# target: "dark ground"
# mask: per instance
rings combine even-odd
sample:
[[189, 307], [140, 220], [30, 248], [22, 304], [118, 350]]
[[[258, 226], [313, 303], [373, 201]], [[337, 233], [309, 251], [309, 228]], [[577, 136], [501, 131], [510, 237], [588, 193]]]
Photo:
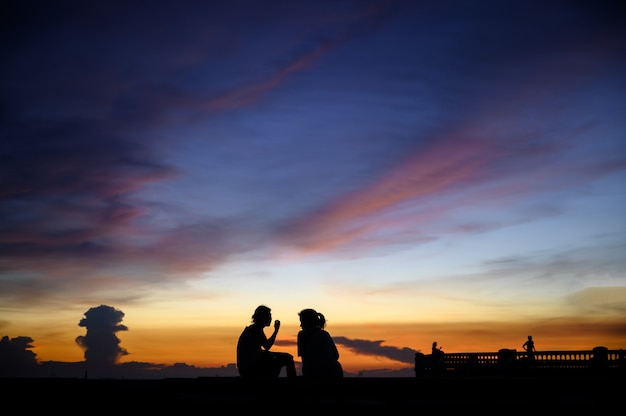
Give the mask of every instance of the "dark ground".
[[236, 377], [196, 378], [149, 380], [46, 378], [2, 378], [3, 408], [44, 411], [115, 411], [122, 414], [142, 412], [200, 411], [209, 413], [221, 409], [249, 408], [257, 405], [269, 413], [290, 414], [319, 409], [369, 410], [382, 411], [415, 409], [443, 410], [450, 409], [488, 411], [500, 414], [534, 413], [538, 415], [556, 412], [602, 411], [623, 412], [626, 401], [626, 375], [622, 372], [596, 374], [571, 372], [555, 374], [487, 375], [427, 375], [409, 378], [383, 378], [349, 377], [335, 383], [316, 382], [299, 377], [295, 379], [283, 378], [254, 382]]

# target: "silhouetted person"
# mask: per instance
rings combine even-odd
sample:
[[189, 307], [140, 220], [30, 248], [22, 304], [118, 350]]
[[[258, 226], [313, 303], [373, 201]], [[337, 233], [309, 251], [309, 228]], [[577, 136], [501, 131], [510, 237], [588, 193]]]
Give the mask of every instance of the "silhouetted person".
[[445, 367], [444, 358], [444, 353], [441, 347], [436, 346], [438, 345], [436, 341], [432, 343], [431, 354], [432, 369], [438, 371], [443, 371]]
[[295, 363], [291, 354], [284, 352], [274, 352], [270, 350], [274, 343], [280, 327], [280, 320], [274, 321], [274, 330], [272, 334], [268, 339], [264, 332], [264, 327], [270, 326], [272, 320], [271, 309], [264, 305], [259, 305], [252, 316], [252, 324], [244, 328], [239, 338], [237, 345], [237, 367], [240, 375], [247, 378], [260, 377], [278, 377], [282, 368], [285, 367], [287, 377], [296, 377]]
[[526, 342], [522, 345], [523, 349], [526, 351], [529, 361], [534, 361], [534, 354], [536, 350], [535, 349], [534, 342], [531, 335], [529, 335]]
[[303, 377], [334, 379], [341, 379], [343, 376], [343, 370], [339, 360], [339, 352], [331, 336], [325, 329], [326, 321], [324, 315], [313, 309], [304, 309], [299, 312], [301, 330], [298, 334], [297, 341], [297, 347], [298, 355], [302, 360], [302, 373]]

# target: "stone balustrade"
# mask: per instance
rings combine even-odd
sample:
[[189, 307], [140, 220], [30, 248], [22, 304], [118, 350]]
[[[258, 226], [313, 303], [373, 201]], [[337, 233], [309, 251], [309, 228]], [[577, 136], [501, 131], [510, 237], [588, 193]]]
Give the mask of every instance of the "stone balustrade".
[[495, 370], [499, 371], [530, 370], [570, 370], [574, 369], [589, 370], [611, 370], [615, 369], [626, 370], [626, 353], [625, 349], [610, 350], [605, 347], [598, 346], [590, 350], [535, 351], [530, 357], [526, 351], [519, 351], [512, 349], [502, 349], [496, 352], [443, 353], [434, 355], [418, 353], [415, 354], [415, 369], [416, 375], [439, 372], [462, 371], [482, 371]]

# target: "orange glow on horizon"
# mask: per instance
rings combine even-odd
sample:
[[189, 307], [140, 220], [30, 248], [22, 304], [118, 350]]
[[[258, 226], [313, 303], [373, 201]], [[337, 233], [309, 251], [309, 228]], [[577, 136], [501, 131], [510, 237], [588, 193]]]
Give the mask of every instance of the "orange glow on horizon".
[[[626, 348], [626, 339], [623, 333], [624, 321], [606, 322], [554, 320], [546, 323], [508, 323], [406, 324], [379, 324], [355, 325], [337, 324], [327, 328], [334, 338], [374, 344], [399, 350], [408, 349], [429, 354], [433, 340], [446, 352], [494, 352], [504, 348], [522, 350], [521, 346], [528, 335], [533, 335], [538, 350], [589, 350], [597, 346], [604, 346], [610, 349]], [[126, 349], [129, 354], [120, 358], [120, 363], [136, 361], [168, 365], [183, 363], [201, 368], [219, 368], [236, 362], [235, 347], [241, 328], [205, 327], [192, 329], [162, 328], [141, 329], [137, 328], [119, 333], [120, 347]], [[363, 370], [395, 370], [412, 367], [413, 363], [396, 361], [384, 356], [368, 354], [337, 342], [344, 371], [356, 374]], [[74, 336], [39, 341], [34, 336], [33, 349], [39, 361], [79, 362], [84, 360], [83, 351], [73, 340], [79, 333]], [[299, 327], [284, 325], [272, 350], [290, 352], [297, 363], [301, 360], [296, 355], [295, 339]], [[63, 345], [55, 342], [61, 339], [68, 341]]]

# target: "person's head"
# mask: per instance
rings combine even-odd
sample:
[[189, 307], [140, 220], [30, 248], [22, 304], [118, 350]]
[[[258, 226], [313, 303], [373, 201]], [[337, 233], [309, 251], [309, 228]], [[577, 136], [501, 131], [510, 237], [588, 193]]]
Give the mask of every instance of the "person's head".
[[268, 326], [271, 324], [272, 317], [270, 308], [264, 305], [261, 305], [256, 308], [254, 313], [252, 316], [252, 321], [257, 324]]
[[307, 308], [300, 311], [298, 315], [300, 319], [302, 329], [324, 328], [326, 323], [325, 318], [322, 314], [311, 308]]
[[528, 337], [529, 342], [531, 339], [532, 341], [532, 337], [530, 334]]

